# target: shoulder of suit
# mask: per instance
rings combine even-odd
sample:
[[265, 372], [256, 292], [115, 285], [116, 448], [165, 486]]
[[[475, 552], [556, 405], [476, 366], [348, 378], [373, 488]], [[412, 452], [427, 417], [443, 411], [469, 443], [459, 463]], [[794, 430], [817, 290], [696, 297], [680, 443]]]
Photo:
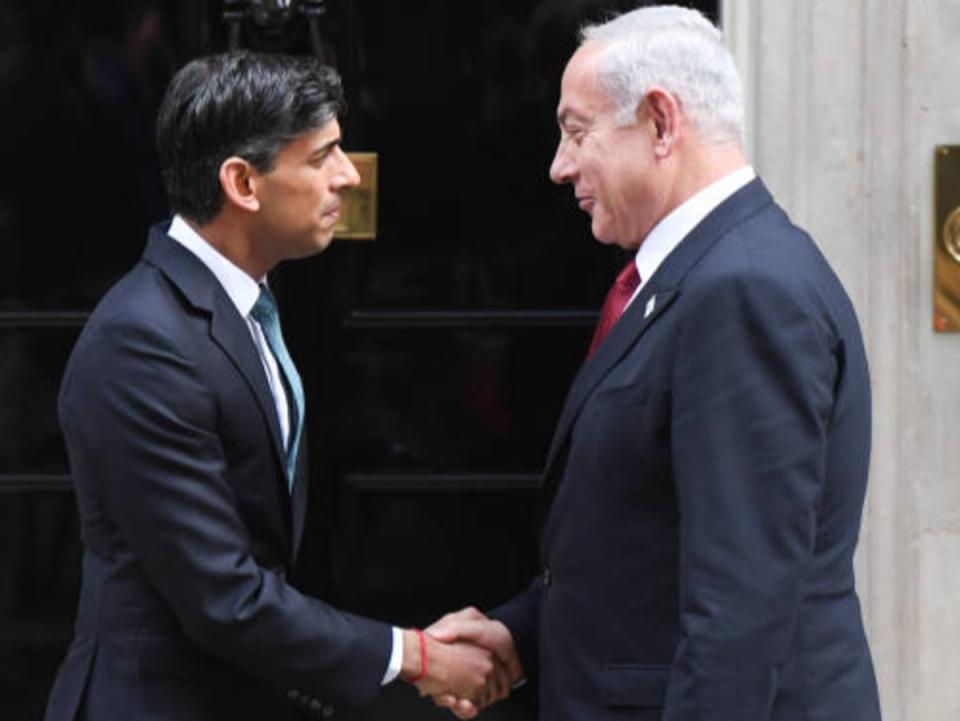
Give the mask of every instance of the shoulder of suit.
[[185, 334], [192, 337], [206, 324], [205, 317], [194, 308], [177, 288], [159, 269], [146, 262], [141, 261], [113, 285], [101, 299], [91, 314], [84, 329], [83, 335], [97, 334], [100, 342], [122, 339], [124, 335], [132, 332], [155, 336], [159, 339], [167, 338], [174, 346], [183, 342]]

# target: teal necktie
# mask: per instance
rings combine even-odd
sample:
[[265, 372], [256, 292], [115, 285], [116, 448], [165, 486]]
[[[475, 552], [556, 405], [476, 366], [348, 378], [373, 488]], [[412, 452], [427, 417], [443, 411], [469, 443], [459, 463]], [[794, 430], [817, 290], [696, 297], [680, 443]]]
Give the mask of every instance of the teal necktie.
[[297, 453], [303, 424], [305, 403], [303, 389], [300, 377], [289, 355], [283, 339], [276, 302], [271, 292], [266, 286], [261, 284], [259, 296], [251, 312], [251, 316], [260, 324], [269, 346], [281, 370], [286, 383], [288, 403], [291, 407], [289, 436], [287, 448], [286, 464], [289, 487], [292, 488], [295, 474]]

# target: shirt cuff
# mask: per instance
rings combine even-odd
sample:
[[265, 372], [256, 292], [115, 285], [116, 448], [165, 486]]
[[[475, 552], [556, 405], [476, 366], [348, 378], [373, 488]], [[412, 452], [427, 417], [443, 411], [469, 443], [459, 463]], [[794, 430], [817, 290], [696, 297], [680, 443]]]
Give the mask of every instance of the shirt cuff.
[[403, 658], [403, 640], [402, 631], [397, 627], [392, 627], [392, 649], [389, 663], [382, 681], [381, 686], [391, 683], [399, 674], [402, 668]]

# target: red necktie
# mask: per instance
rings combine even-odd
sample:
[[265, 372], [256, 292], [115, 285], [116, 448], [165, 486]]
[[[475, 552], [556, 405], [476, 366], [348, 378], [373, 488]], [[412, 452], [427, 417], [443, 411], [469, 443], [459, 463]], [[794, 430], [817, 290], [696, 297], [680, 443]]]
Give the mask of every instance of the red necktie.
[[634, 259], [631, 259], [621, 271], [607, 294], [601, 313], [587, 356], [591, 357], [603, 340], [619, 319], [640, 283], [640, 277]]

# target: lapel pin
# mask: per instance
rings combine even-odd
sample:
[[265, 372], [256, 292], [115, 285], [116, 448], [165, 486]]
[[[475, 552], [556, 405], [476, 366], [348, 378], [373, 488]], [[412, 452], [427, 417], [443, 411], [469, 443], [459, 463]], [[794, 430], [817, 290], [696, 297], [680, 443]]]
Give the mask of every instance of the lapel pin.
[[652, 295], [648, 301], [645, 308], [644, 319], [648, 318], [653, 312], [655, 308], [656, 302], [656, 295]]

